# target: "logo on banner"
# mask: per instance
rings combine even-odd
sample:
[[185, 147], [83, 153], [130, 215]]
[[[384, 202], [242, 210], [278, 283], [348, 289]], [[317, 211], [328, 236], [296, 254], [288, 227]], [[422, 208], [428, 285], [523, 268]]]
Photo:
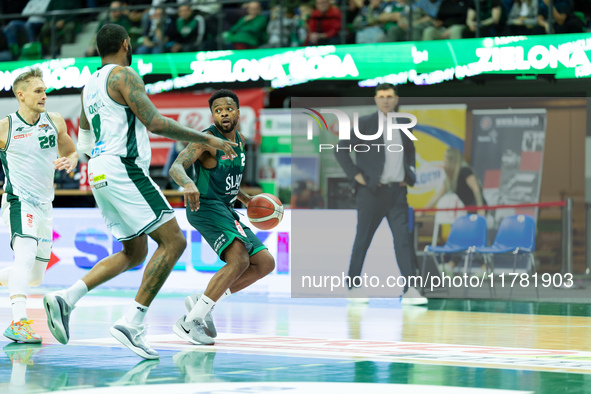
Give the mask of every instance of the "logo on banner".
[[[366, 142], [379, 140], [384, 136], [385, 141], [392, 141], [392, 135], [395, 130], [400, 130], [411, 140], [416, 141], [417, 139], [409, 130], [417, 124], [417, 119], [415, 115], [408, 113], [403, 113], [391, 112], [385, 115], [379, 111], [378, 130], [373, 134], [362, 134], [359, 129], [359, 113], [353, 112], [353, 123], [345, 112], [337, 109], [322, 109], [318, 112], [310, 108], [306, 108], [321, 119], [322, 124], [318, 118], [309, 113], [303, 112], [312, 119], [308, 119], [307, 128], [307, 140], [313, 140], [313, 119], [319, 124], [321, 130], [323, 129], [322, 122], [328, 131], [327, 123], [321, 114], [329, 113], [335, 115], [338, 121], [338, 131], [337, 135], [340, 141], [347, 141], [352, 139], [351, 128], [356, 138]], [[326, 150], [342, 150], [360, 152], [369, 152], [374, 147], [379, 153], [382, 149], [389, 152], [400, 152], [404, 149], [402, 145], [398, 144], [371, 144], [351, 144], [347, 145], [319, 144], [319, 152]], [[410, 122], [402, 123], [397, 123], [398, 119], [406, 119], [410, 119]]]

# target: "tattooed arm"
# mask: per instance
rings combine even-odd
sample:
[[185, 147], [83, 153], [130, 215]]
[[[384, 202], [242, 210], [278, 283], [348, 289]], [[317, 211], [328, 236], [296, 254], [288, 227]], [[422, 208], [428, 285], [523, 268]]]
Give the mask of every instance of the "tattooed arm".
[[179, 154], [169, 171], [169, 174], [178, 185], [184, 187], [184, 194], [185, 208], [188, 201], [191, 211], [197, 211], [199, 208], [199, 198], [200, 194], [193, 180], [187, 175], [186, 170], [208, 149], [203, 144], [191, 143]]
[[216, 149], [222, 150], [226, 155], [230, 155], [234, 152], [232, 146], [237, 146], [237, 144], [223, 140], [217, 137], [203, 133], [197, 132], [192, 129], [183, 126], [177, 122], [160, 114], [148, 97], [145, 91], [145, 86], [142, 80], [134, 70], [128, 67], [115, 67], [110, 74], [107, 82], [109, 94], [115, 93], [115, 97], [120, 96], [125, 103], [148, 129], [154, 133], [171, 139], [196, 143]]

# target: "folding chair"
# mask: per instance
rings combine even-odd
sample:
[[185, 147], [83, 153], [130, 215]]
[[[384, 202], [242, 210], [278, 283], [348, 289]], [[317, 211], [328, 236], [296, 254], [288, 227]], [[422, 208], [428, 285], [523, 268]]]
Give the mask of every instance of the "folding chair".
[[427, 254], [431, 255], [436, 265], [438, 265], [442, 273], [443, 260], [438, 264], [435, 254], [440, 254], [442, 260], [443, 255], [449, 253], [455, 253], [466, 252], [464, 267], [467, 268], [468, 261], [471, 254], [475, 247], [486, 246], [486, 220], [483, 216], [472, 214], [457, 218], [452, 224], [449, 235], [446, 242], [443, 246], [435, 246], [427, 245], [424, 250], [421, 274], [425, 271]]
[[[506, 217], [502, 219], [493, 244], [489, 247], [484, 246], [476, 247], [474, 252], [483, 254], [485, 258], [490, 258], [494, 254], [503, 254], [512, 253], [514, 256], [513, 273], [515, 272], [517, 263], [517, 254], [529, 254], [532, 267], [534, 272], [536, 272], [535, 261], [533, 254], [535, 247], [535, 222], [532, 216], [520, 214]], [[536, 285], [537, 298], [539, 298], [539, 291]], [[511, 285], [510, 300], [512, 296], [513, 288]]]

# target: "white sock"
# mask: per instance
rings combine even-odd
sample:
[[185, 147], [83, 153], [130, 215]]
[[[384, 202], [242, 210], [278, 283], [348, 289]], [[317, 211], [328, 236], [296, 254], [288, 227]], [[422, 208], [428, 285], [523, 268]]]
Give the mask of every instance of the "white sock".
[[218, 300], [216, 303], [218, 303], [227, 297], [232, 294], [229, 288], [222, 294], [222, 295]]
[[138, 326], [142, 324], [149, 307], [140, 304], [134, 300], [133, 305], [128, 311], [125, 316], [125, 319], [129, 324]]
[[23, 319], [27, 319], [26, 308], [26, 304], [27, 298], [25, 297], [15, 297], [11, 299], [13, 318], [13, 322], [17, 322]]
[[31, 269], [35, 261], [35, 257], [37, 250], [37, 240], [26, 237], [15, 237], [13, 244], [13, 248], [15, 257], [11, 272], [10, 271], [8, 284], [10, 296], [12, 300], [12, 306], [14, 321], [18, 321], [26, 317], [26, 299], [28, 292], [28, 285]]
[[65, 290], [67, 299], [73, 305], [77, 303], [82, 297], [88, 293], [88, 289], [86, 285], [82, 280], [78, 280], [77, 282], [72, 285], [69, 289]]
[[197, 320], [201, 322], [204, 320], [205, 316], [211, 309], [216, 303], [209, 298], [204, 293], [199, 299], [185, 319], [186, 322], [194, 320]]

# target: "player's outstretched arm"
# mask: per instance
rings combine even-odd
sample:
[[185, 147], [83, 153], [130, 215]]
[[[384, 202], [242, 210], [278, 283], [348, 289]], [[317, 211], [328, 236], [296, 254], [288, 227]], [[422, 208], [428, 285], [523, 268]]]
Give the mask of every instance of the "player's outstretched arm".
[[7, 116], [6, 118], [0, 120], [0, 149], [5, 149], [8, 141], [9, 124], [9, 120]]
[[58, 140], [57, 138], [59, 158], [53, 161], [54, 166], [56, 170], [65, 170], [68, 174], [77, 166], [78, 160], [78, 154], [74, 143], [68, 133], [66, 124], [62, 116], [58, 113], [54, 112], [55, 113], [48, 113], [49, 117], [51, 118], [58, 130]]
[[186, 207], [188, 201], [191, 211], [195, 211], [199, 209], [199, 198], [200, 194], [193, 180], [187, 175], [186, 170], [188, 168], [196, 161], [207, 148], [202, 145], [204, 144], [190, 143], [178, 156], [172, 165], [169, 171], [169, 174], [178, 185], [184, 187], [185, 207]]
[[237, 146], [237, 144], [226, 141], [214, 136], [203, 133], [197, 132], [192, 129], [183, 126], [177, 122], [167, 117], [161, 115], [153, 104], [149, 99], [145, 91], [145, 86], [142, 80], [136, 72], [128, 67], [116, 67], [111, 73], [109, 77], [108, 84], [109, 89], [119, 92], [129, 107], [145, 126], [151, 131], [155, 133], [171, 139], [196, 143], [206, 145], [215, 149], [222, 150], [226, 155], [230, 155], [234, 153], [232, 146]]

